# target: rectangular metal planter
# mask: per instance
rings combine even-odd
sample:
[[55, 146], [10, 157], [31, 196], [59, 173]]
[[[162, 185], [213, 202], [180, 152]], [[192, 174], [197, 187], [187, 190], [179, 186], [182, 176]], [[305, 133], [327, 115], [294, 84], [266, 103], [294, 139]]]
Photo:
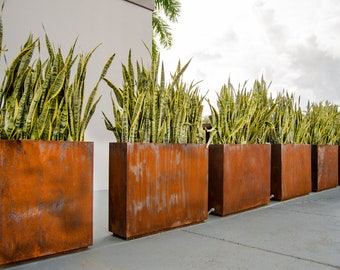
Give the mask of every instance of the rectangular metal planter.
[[237, 144], [233, 145], [209, 145], [209, 209], [214, 208], [213, 214], [223, 216], [256, 207], [268, 204], [270, 200], [270, 182], [271, 148], [269, 144]]
[[312, 190], [311, 179], [311, 145], [293, 144], [273, 144], [271, 147], [271, 156], [272, 160], [271, 165], [271, 192], [274, 200], [285, 200], [296, 197], [309, 194]]
[[93, 142], [70, 142], [25, 140], [21, 141], [13, 140], [0, 140], [0, 265], [31, 259], [43, 256], [84, 248], [92, 245], [93, 241]]
[[154, 233], [185, 225], [202, 222], [208, 218], [208, 150], [206, 145], [192, 144], [117, 143], [110, 143], [109, 148], [109, 230], [115, 235], [125, 239], [129, 239]]
[[336, 187], [339, 181], [338, 164], [338, 145], [312, 145], [312, 191], [316, 192]]

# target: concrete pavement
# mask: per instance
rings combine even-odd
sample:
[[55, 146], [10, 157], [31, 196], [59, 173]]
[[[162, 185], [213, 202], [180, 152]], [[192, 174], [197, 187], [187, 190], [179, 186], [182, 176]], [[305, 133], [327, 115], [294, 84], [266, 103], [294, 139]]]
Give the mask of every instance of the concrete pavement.
[[95, 192], [94, 210], [94, 245], [86, 250], [13, 265], [8, 269], [104, 269], [220, 269], [340, 269], [340, 187], [312, 194], [283, 202], [272, 202], [266, 206], [225, 217], [210, 215], [208, 220], [203, 223], [128, 241], [117, 238], [107, 231], [107, 191], [101, 191]]

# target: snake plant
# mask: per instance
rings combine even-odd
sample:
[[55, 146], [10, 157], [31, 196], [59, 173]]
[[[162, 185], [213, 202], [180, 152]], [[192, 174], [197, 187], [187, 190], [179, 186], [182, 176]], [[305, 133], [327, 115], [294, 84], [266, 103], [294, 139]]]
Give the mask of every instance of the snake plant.
[[308, 101], [306, 116], [310, 124], [309, 131], [310, 135], [309, 140], [310, 138], [309, 144], [325, 144], [334, 145], [339, 144], [340, 136], [340, 127], [338, 106], [326, 101], [327, 102], [312, 103]]
[[282, 144], [289, 144], [293, 143], [298, 144], [308, 144], [310, 136], [309, 129], [309, 120], [303, 112], [300, 105], [300, 97], [297, 101], [294, 94], [290, 94], [286, 91], [281, 91], [277, 96], [274, 101], [276, 106], [272, 116], [273, 130], [272, 128], [269, 140], [271, 143]]
[[175, 73], [171, 77], [170, 82], [166, 82], [165, 78], [164, 65], [160, 63], [160, 55], [153, 57], [149, 69], [138, 62], [133, 66], [130, 50], [128, 57], [127, 66], [122, 64], [123, 84], [121, 89], [105, 77], [105, 80], [112, 89], [111, 95], [113, 112], [114, 119], [110, 120], [103, 111], [106, 128], [114, 133], [115, 137], [118, 142], [143, 142], [166, 143], [204, 143], [202, 121], [203, 103], [204, 97], [200, 96], [198, 86], [194, 83], [188, 84], [184, 82], [182, 76], [188, 66], [190, 61], [183, 66], [179, 63]]
[[270, 121], [270, 117], [275, 108], [272, 98], [268, 96], [268, 87], [263, 77], [260, 81], [256, 80], [251, 90], [249, 92], [246, 88], [246, 82], [236, 90], [229, 80], [227, 84], [223, 85], [218, 95], [217, 104], [217, 109], [209, 102], [211, 113], [210, 119], [212, 128], [210, 131], [210, 138], [208, 143], [221, 144], [263, 143], [267, 142], [272, 125]]
[[[108, 60], [97, 83], [90, 93], [85, 105], [84, 98], [86, 71], [88, 62], [96, 48], [86, 54], [74, 54], [75, 42], [64, 59], [60, 48], [54, 49], [46, 34], [45, 37], [48, 56], [46, 60], [41, 60], [40, 55], [41, 46], [40, 39], [35, 39], [30, 35], [17, 56], [5, 71], [0, 90], [0, 133], [1, 139], [20, 139], [53, 140], [83, 141], [85, 130], [95, 110], [100, 98], [96, 98], [99, 83], [105, 76], [107, 70], [111, 63], [113, 56]], [[38, 49], [38, 56], [36, 60], [32, 57]], [[0, 36], [2, 39], [2, 24], [1, 22]]]

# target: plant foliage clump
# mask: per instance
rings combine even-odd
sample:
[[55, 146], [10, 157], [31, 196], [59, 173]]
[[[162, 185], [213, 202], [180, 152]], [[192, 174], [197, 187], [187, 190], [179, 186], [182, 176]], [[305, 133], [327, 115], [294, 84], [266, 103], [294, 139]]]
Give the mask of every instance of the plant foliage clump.
[[263, 77], [260, 81], [256, 80], [251, 90], [247, 91], [245, 82], [242, 87], [239, 86], [236, 91], [229, 78], [228, 83], [229, 84], [223, 85], [218, 96], [217, 105], [217, 109], [209, 102], [211, 113], [211, 123], [212, 127], [209, 143], [220, 144], [232, 144], [255, 143], [266, 143], [272, 126], [270, 121], [270, 117], [275, 107], [272, 98], [268, 96], [268, 87]]
[[[40, 39], [34, 40], [30, 34], [20, 52], [5, 71], [0, 90], [0, 139], [62, 140], [77, 141], [83, 141], [85, 130], [91, 118], [100, 99], [96, 97], [99, 83], [104, 77], [113, 57], [108, 60], [97, 83], [89, 95], [85, 106], [84, 98], [86, 71], [88, 62], [95, 49], [85, 55], [81, 54], [74, 55], [75, 42], [64, 59], [60, 48], [54, 49], [47, 35], [45, 36], [48, 58], [42, 62], [40, 58]], [[39, 56], [36, 60], [32, 58], [37, 48]], [[70, 75], [77, 60], [74, 76]], [[0, 35], [2, 39], [2, 26]]]
[[171, 76], [171, 80], [167, 83], [165, 79], [164, 65], [160, 65], [160, 56], [152, 57], [150, 68], [146, 68], [137, 61], [135, 67], [132, 63], [130, 50], [128, 57], [128, 62], [126, 66], [122, 64], [123, 84], [121, 89], [105, 78], [106, 82], [112, 89], [112, 95], [111, 95], [114, 118], [112, 122], [103, 112], [107, 129], [113, 132], [118, 142], [142, 142], [165, 143], [203, 143], [204, 141], [202, 122], [203, 102], [204, 98], [199, 95], [199, 89], [195, 83], [188, 84], [183, 82], [182, 76], [189, 64], [189, 62], [182, 67], [179, 62], [176, 72]]
[[309, 123], [309, 144], [324, 144], [335, 145], [340, 143], [340, 114], [338, 110], [338, 106], [327, 101], [324, 103], [314, 103], [308, 102], [307, 108], [306, 117]]
[[210, 130], [209, 143], [222, 144], [262, 143], [283, 144], [340, 144], [340, 114], [338, 110], [338, 106], [327, 101], [323, 103], [308, 103], [306, 112], [303, 112], [300, 105], [300, 98], [296, 99], [294, 94], [290, 94], [286, 91], [279, 92], [275, 98], [268, 95], [268, 88], [266, 83], [262, 77], [260, 81], [256, 80], [250, 92], [246, 90], [246, 83], [236, 91], [228, 79], [228, 84], [223, 86], [218, 94], [217, 109], [209, 103], [211, 111], [210, 122], [211, 126]]
[[[34, 41], [32, 36], [29, 37], [21, 51], [6, 71], [0, 90], [0, 106], [1, 110], [0, 119], [0, 131], [1, 139], [20, 139], [53, 140], [83, 141], [85, 130], [95, 110], [97, 104], [100, 98], [96, 98], [98, 88], [99, 80], [89, 95], [85, 108], [83, 106], [86, 71], [87, 64], [93, 52], [83, 55], [73, 56], [74, 52], [75, 42], [64, 60], [60, 49], [54, 51], [46, 35], [46, 43], [49, 55], [47, 60], [43, 61], [39, 58], [33, 61], [32, 56], [36, 47], [40, 48], [40, 43], [38, 39]], [[78, 57], [78, 62], [75, 75], [71, 79], [71, 70], [76, 60]], [[106, 74], [104, 69], [101, 78]]]
[[275, 109], [273, 112], [271, 119], [273, 126], [269, 138], [269, 142], [275, 144], [308, 144], [310, 135], [309, 132], [309, 122], [302, 110], [300, 104], [300, 99], [296, 100], [294, 94], [290, 94], [286, 91], [281, 91], [275, 99]]
[[[46, 48], [49, 55], [46, 60], [41, 60], [40, 55], [41, 44], [39, 39], [35, 39], [30, 35], [22, 47], [20, 52], [5, 71], [0, 89], [0, 139], [22, 139], [83, 141], [86, 128], [95, 110], [100, 98], [96, 98], [100, 81], [104, 78], [114, 56], [110, 57], [105, 65], [98, 81], [90, 93], [86, 105], [84, 99], [86, 71], [88, 62], [96, 48], [84, 55], [82, 54], [74, 55], [76, 40], [64, 59], [60, 48], [55, 50], [45, 33]], [[0, 54], [5, 52], [2, 46], [3, 29], [2, 24], [2, 16], [3, 4], [1, 8], [0, 21]], [[38, 58], [34, 60], [35, 50], [38, 50]]]

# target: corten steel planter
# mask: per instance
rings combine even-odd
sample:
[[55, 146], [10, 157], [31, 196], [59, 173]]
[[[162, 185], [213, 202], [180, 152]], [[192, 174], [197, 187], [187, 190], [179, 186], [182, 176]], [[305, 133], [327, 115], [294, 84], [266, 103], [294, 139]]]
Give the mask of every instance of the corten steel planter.
[[13, 140], [0, 140], [0, 265], [83, 248], [90, 246], [93, 242], [93, 142], [70, 142], [25, 140], [21, 141]]
[[125, 239], [130, 239], [181, 226], [202, 222], [208, 218], [208, 150], [206, 145], [192, 144], [117, 143], [110, 143], [109, 148], [109, 230], [115, 235]]
[[272, 149], [271, 160], [271, 193], [274, 200], [285, 200], [296, 197], [309, 194], [312, 190], [311, 179], [311, 145], [295, 144], [273, 144], [271, 148]]
[[338, 169], [338, 146], [334, 145], [312, 145], [312, 191], [316, 192], [336, 187], [338, 184], [338, 176], [339, 178]]
[[270, 161], [271, 149], [269, 144], [234, 144], [226, 145], [209, 145], [209, 209], [214, 208], [213, 214], [223, 216], [256, 207], [268, 204], [270, 200]]

